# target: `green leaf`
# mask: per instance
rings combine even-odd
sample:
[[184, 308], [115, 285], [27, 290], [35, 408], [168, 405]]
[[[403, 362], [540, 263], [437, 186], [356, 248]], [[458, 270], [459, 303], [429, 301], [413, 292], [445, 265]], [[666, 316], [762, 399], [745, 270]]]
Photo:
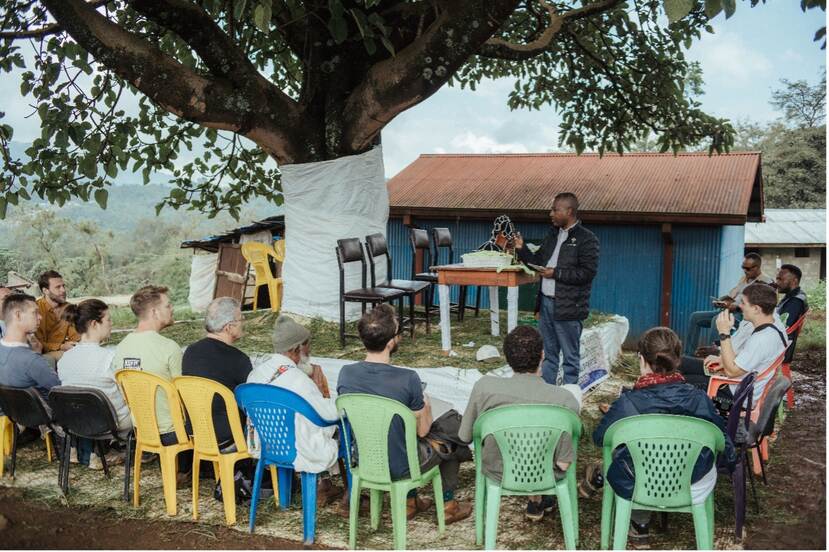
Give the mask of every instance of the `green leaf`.
[[683, 18], [688, 15], [695, 5], [695, 0], [664, 0], [664, 7], [670, 23], [673, 23]]
[[710, 19], [714, 18], [717, 15], [722, 11], [723, 7], [722, 0], [705, 0], [705, 8], [704, 8], [706, 16]]
[[241, 20], [243, 14], [246, 6], [247, 0], [236, 0], [234, 4], [234, 18], [237, 20]]
[[118, 173], [117, 163], [114, 159], [110, 159], [107, 163], [105, 169], [107, 175], [111, 178], [115, 178]]
[[0, 219], [5, 219], [6, 215], [7, 207], [7, 203], [5, 199], [6, 198], [0, 197]]
[[11, 204], [15, 206], [19, 205], [18, 204], [18, 194], [15, 192], [10, 192], [6, 194], [6, 200]]
[[257, 28], [263, 32], [269, 32], [272, 12], [270, 3], [261, 3], [254, 9], [254, 23]]
[[105, 189], [99, 189], [94, 192], [94, 198], [98, 205], [103, 209], [107, 209], [108, 191]]
[[736, 10], [736, 0], [723, 0], [723, 6], [725, 11], [726, 19], [730, 18], [734, 14]]
[[337, 44], [340, 44], [345, 41], [348, 36], [348, 27], [346, 19], [342, 16], [338, 16], [332, 15], [332, 16], [328, 23], [328, 28], [332, 36]]

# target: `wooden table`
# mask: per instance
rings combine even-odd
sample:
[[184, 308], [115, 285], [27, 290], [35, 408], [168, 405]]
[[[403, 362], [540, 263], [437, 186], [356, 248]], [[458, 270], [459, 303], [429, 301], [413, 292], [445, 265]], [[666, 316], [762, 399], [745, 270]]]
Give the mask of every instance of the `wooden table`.
[[511, 331], [517, 324], [518, 304], [518, 285], [536, 282], [539, 278], [537, 274], [528, 274], [521, 268], [516, 266], [504, 268], [498, 273], [496, 268], [468, 267], [461, 264], [450, 264], [430, 267], [431, 271], [436, 272], [438, 276], [438, 285], [440, 312], [441, 343], [444, 353], [448, 355], [451, 348], [450, 309], [449, 290], [449, 285], [462, 285], [485, 286], [489, 288], [491, 328], [491, 335], [496, 336], [500, 335], [499, 318], [499, 308], [498, 287], [507, 287], [507, 321], [508, 325], [507, 332]]

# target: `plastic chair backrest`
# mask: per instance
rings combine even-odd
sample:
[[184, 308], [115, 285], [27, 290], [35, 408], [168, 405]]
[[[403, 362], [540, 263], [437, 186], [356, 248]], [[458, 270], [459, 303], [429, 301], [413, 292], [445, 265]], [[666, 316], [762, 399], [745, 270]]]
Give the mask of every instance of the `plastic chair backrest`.
[[338, 396], [336, 403], [338, 410], [345, 413], [356, 441], [359, 458], [359, 474], [361, 478], [378, 484], [388, 484], [392, 483], [388, 453], [389, 433], [393, 419], [397, 416], [402, 420], [410, 478], [416, 480], [422, 477], [417, 453], [416, 434], [416, 419], [414, 413], [400, 402], [374, 395], [357, 393]]
[[[692, 504], [690, 487], [693, 468], [702, 449], [707, 448], [718, 454], [724, 449], [725, 441], [721, 430], [711, 422], [692, 417], [661, 414], [647, 414], [629, 417], [613, 423], [605, 434], [604, 441], [611, 451], [622, 445], [626, 446], [633, 460], [635, 476], [633, 499], [636, 503], [656, 509], [686, 507]], [[605, 460], [609, 461], [609, 455], [605, 452]]]
[[134, 421], [138, 441], [149, 446], [160, 447], [161, 443], [156, 414], [156, 404], [157, 392], [159, 388], [166, 396], [178, 443], [185, 443], [189, 441], [185, 428], [182, 406], [175, 386], [169, 381], [156, 375], [138, 370], [127, 369], [116, 372], [116, 380], [121, 387]]
[[786, 333], [789, 339], [789, 344], [786, 350], [784, 362], [790, 363], [793, 358], [797, 340], [802, 329], [805, 324], [806, 319], [810, 309], [807, 309], [796, 322], [786, 329]]
[[38, 391], [34, 387], [20, 388], [0, 385], [0, 410], [12, 421], [27, 427], [36, 427], [40, 425], [49, 425], [52, 420]]
[[757, 438], [771, 435], [773, 433], [775, 417], [779, 407], [787, 392], [791, 386], [790, 380], [784, 376], [778, 375], [773, 381], [768, 384], [768, 389], [764, 398], [754, 427], [757, 434], [752, 436]]
[[241, 245], [242, 254], [254, 269], [257, 282], [267, 282], [274, 279], [268, 260], [268, 256], [277, 257], [273, 248], [261, 243], [255, 242], [248, 242]]
[[105, 393], [101, 390], [96, 388], [71, 386], [59, 386], [51, 389], [49, 393], [49, 401], [56, 424], [66, 429], [76, 436], [88, 438], [97, 438], [118, 433], [117, 419], [112, 405]]
[[251, 420], [258, 434], [261, 445], [261, 456], [267, 460], [282, 465], [292, 465], [296, 457], [296, 444], [295, 415], [299, 414], [312, 423], [320, 427], [325, 427], [337, 424], [339, 420], [324, 420], [305, 399], [292, 391], [271, 385], [250, 383], [238, 386], [235, 391], [236, 399]]
[[530, 492], [553, 488], [555, 484], [552, 467], [556, 448], [561, 438], [573, 438], [575, 449], [581, 432], [581, 423], [577, 415], [569, 409], [551, 405], [530, 404], [504, 406], [485, 411], [475, 422], [473, 428], [473, 438], [476, 451], [481, 450], [480, 445], [486, 437], [491, 435], [496, 441], [501, 454], [503, 469], [501, 488], [509, 491]]
[[727, 423], [727, 434], [734, 442], [736, 439], [739, 421], [743, 420], [745, 429], [748, 430], [750, 419], [750, 415], [743, 415], [747, 412], [750, 413], [753, 407], [752, 403], [754, 390], [754, 381], [757, 373], [749, 372], [741, 380], [735, 392], [731, 407], [728, 414]]
[[217, 382], [206, 378], [191, 376], [174, 377], [173, 384], [178, 391], [189, 417], [193, 433], [194, 450], [200, 454], [211, 455], [219, 454], [219, 443], [217, 442], [212, 412], [212, 405], [217, 394], [223, 402], [237, 452], [243, 453], [247, 451], [247, 446], [236, 400], [232, 391], [225, 386]]
[[284, 262], [285, 257], [286, 245], [285, 239], [281, 239], [274, 242], [273, 246], [274, 252], [274, 256], [275, 260], [281, 263]]

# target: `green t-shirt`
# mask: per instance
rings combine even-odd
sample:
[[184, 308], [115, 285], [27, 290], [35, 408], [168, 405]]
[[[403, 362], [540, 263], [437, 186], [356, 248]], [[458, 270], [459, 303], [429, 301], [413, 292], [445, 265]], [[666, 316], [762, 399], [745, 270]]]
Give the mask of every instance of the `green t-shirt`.
[[[178, 344], [154, 331], [132, 332], [117, 345], [113, 365], [114, 371], [125, 369], [141, 370], [169, 380], [182, 375], [182, 350]], [[174, 428], [166, 396], [162, 390], [158, 389], [156, 399], [156, 413], [158, 425], [158, 429], [161, 434], [172, 432]]]

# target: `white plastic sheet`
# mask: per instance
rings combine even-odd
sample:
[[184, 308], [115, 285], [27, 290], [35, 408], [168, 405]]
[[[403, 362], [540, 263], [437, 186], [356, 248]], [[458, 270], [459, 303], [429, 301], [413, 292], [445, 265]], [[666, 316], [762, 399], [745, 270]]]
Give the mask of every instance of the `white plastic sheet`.
[[194, 312], [204, 312], [212, 300], [216, 282], [216, 271], [218, 254], [198, 251], [192, 256], [188, 300], [190, 307]]
[[[282, 311], [310, 317], [318, 316], [328, 320], [339, 320], [339, 276], [335, 251], [337, 239], [359, 238], [362, 243], [367, 235], [380, 232], [385, 235], [389, 208], [388, 194], [385, 182], [381, 147], [377, 147], [363, 154], [329, 161], [285, 166], [280, 167], [285, 201], [286, 257], [283, 267], [284, 295], [282, 301]], [[359, 261], [346, 266], [346, 289], [362, 288]], [[346, 316], [349, 320], [357, 318], [360, 312], [359, 304], [347, 304]], [[377, 262], [377, 279], [385, 278], [385, 263]]]

